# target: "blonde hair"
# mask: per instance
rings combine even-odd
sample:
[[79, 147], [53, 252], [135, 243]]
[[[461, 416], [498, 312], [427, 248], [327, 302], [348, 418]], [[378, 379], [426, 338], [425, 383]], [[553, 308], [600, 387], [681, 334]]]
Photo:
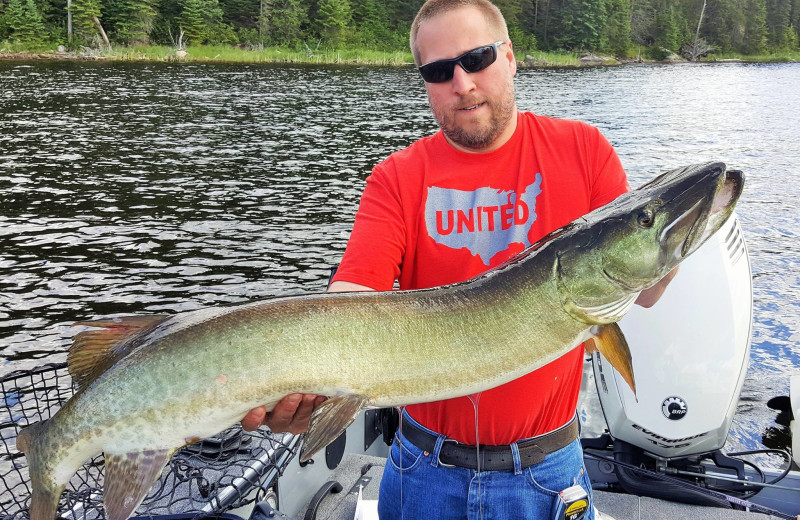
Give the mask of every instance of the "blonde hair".
[[480, 11], [486, 22], [492, 37], [498, 40], [509, 41], [507, 25], [500, 9], [488, 0], [427, 0], [418, 11], [411, 26], [409, 43], [417, 67], [421, 65], [419, 52], [416, 45], [417, 36], [421, 23], [440, 15], [462, 8], [474, 8]]

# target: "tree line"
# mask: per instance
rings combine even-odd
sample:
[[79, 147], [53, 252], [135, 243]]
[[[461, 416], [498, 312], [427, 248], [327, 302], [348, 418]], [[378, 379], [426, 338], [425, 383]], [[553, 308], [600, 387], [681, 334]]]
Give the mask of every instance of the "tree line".
[[[231, 44], [246, 46], [280, 46], [309, 49], [313, 48], [364, 47], [379, 50], [401, 50], [406, 48], [410, 23], [423, 0], [0, 0], [0, 39], [32, 44], [65, 44], [73, 46], [96, 46], [106, 42], [130, 46], [154, 44], [170, 45]], [[507, 19], [512, 40], [519, 51], [583, 51], [606, 52], [623, 58], [641, 51], [651, 58], [659, 58], [701, 40], [714, 50], [747, 54], [800, 49], [800, 0], [495, 0]], [[67, 12], [71, 15], [72, 34], [67, 33]]]

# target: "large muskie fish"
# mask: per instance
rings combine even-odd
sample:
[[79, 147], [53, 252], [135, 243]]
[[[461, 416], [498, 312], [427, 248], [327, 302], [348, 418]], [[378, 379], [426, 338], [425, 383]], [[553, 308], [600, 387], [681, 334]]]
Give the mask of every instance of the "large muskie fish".
[[334, 440], [363, 408], [394, 406], [463, 396], [503, 384], [556, 359], [591, 337], [633, 387], [630, 353], [615, 322], [621, 319], [640, 291], [653, 285], [722, 226], [731, 213], [744, 185], [741, 172], [727, 171], [723, 163], [711, 163], [671, 171], [545, 237], [510, 261], [466, 282], [424, 290], [372, 293], [334, 293], [278, 298], [235, 306], [209, 309], [170, 316], [119, 318], [83, 323], [97, 328], [78, 333], [67, 360], [79, 390], [51, 419], [29, 426], [17, 437], [17, 446], [27, 454], [32, 486], [31, 520], [53, 520], [59, 497], [70, 477], [86, 459], [102, 451], [105, 455], [104, 505], [109, 520], [124, 520], [134, 512], [176, 448], [212, 435], [240, 420], [248, 410], [267, 402], [267, 410], [286, 394], [298, 392], [332, 396], [314, 412], [300, 457], [304, 459]]

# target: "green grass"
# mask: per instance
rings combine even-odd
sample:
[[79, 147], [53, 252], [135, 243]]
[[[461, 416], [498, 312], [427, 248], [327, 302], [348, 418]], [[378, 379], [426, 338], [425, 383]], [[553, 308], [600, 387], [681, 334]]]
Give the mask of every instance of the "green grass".
[[789, 50], [785, 51], [777, 51], [770, 53], [755, 55], [745, 55], [733, 53], [716, 53], [702, 59], [703, 62], [713, 62], [723, 60], [739, 60], [744, 62], [761, 63], [775, 63], [800, 62], [800, 51], [794, 51]]
[[533, 51], [522, 53], [522, 52], [515, 54], [516, 60], [524, 62], [527, 56], [534, 58], [533, 66], [550, 67], [575, 67], [580, 66], [580, 61], [577, 53], [557, 52]]
[[54, 52], [58, 44], [31, 43], [24, 43], [4, 40], [0, 42], [0, 53], [26, 53], [33, 54], [50, 53]]
[[[132, 47], [116, 46], [111, 50], [76, 50], [73, 56], [77, 58], [87, 57], [121, 61], [165, 61], [267, 63], [359, 64], [386, 65], [401, 65], [413, 63], [413, 57], [409, 51], [379, 51], [361, 48], [300, 50], [277, 47], [271, 47], [247, 49], [228, 45], [213, 45], [191, 46], [186, 49], [187, 56], [179, 60], [173, 47], [151, 45]], [[51, 54], [56, 55], [55, 45], [33, 46], [7, 42], [1, 42], [0, 47], [5, 53]]]

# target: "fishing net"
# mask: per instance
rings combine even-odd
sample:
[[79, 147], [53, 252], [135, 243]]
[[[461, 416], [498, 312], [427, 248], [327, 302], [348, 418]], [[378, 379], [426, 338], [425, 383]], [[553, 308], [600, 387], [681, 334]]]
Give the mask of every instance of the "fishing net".
[[[161, 477], [137, 511], [136, 516], [145, 518], [163, 515], [179, 515], [183, 518], [213, 517], [260, 500], [294, 455], [300, 438], [289, 434], [273, 434], [263, 429], [253, 432], [245, 432], [237, 425], [213, 437], [183, 448], [171, 458]], [[65, 364], [48, 364], [29, 371], [10, 373], [0, 379], [0, 442], [0, 520], [23, 520], [29, 518], [30, 488], [26, 458], [16, 447], [16, 436], [22, 427], [49, 418], [75, 392]], [[84, 464], [71, 480], [61, 498], [58, 511], [59, 518], [95, 520], [105, 518], [102, 504], [103, 456], [99, 455]]]

